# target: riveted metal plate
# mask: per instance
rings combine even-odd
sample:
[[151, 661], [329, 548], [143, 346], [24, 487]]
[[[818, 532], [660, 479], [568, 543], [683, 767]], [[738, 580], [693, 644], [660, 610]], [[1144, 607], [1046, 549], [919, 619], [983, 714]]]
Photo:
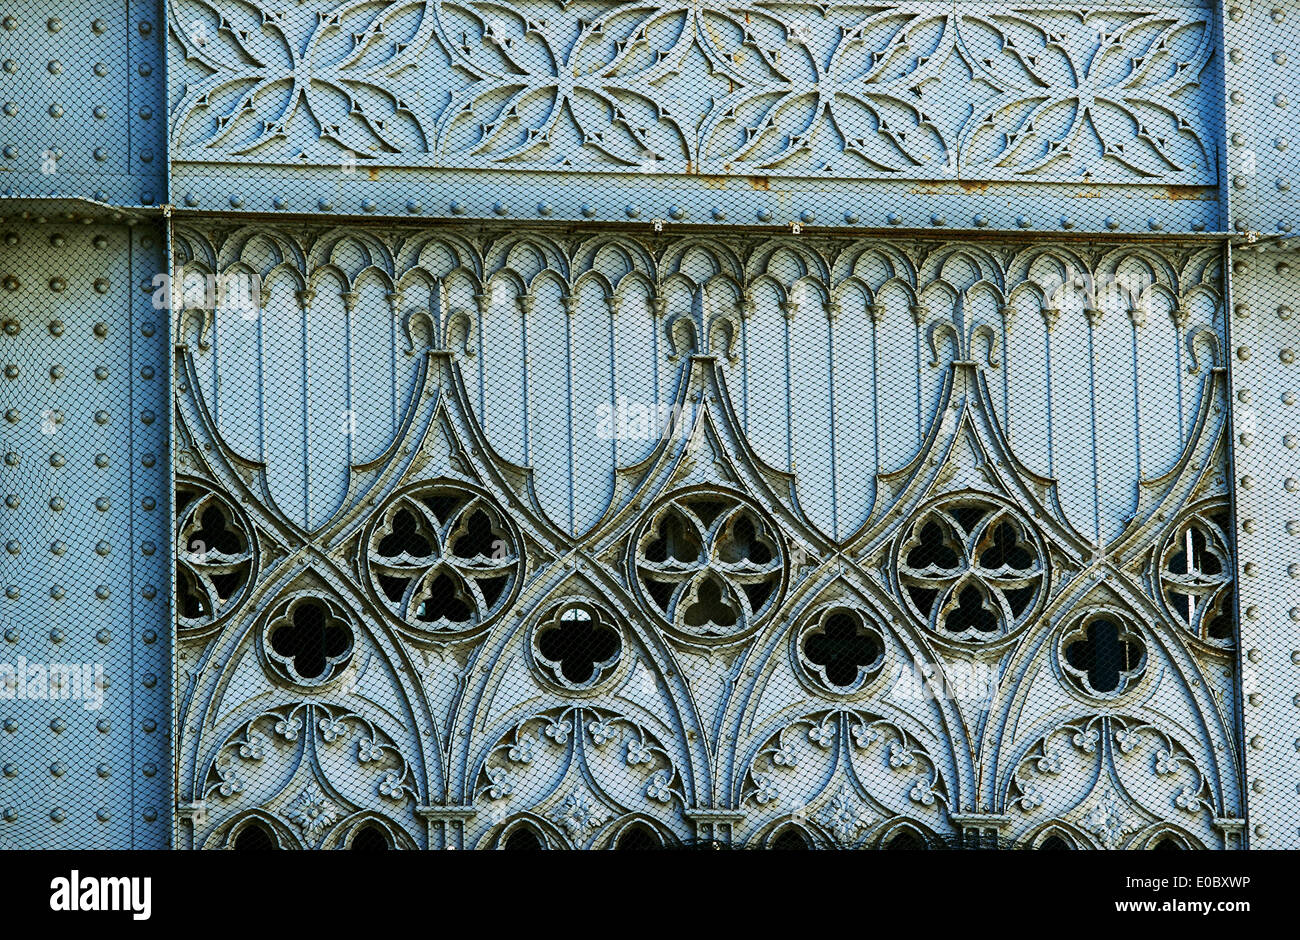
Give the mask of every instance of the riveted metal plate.
[[4, 545], [0, 566], [0, 841], [22, 848], [162, 848], [170, 843], [170, 557], [167, 362], [167, 318], [152, 307], [148, 285], [162, 266], [163, 237], [155, 228], [56, 223], [3, 226], [0, 363], [0, 495]]

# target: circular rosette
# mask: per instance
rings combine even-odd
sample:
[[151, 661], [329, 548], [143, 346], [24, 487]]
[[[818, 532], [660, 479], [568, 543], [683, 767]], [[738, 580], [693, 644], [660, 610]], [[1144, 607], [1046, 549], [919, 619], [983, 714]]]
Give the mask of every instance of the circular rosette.
[[176, 566], [177, 616], [181, 630], [193, 630], [212, 626], [236, 609], [246, 592], [255, 568], [256, 550], [248, 519], [227, 497], [196, 481], [181, 479], [176, 484]]
[[829, 607], [812, 616], [794, 636], [796, 658], [804, 674], [819, 691], [840, 695], [850, 695], [862, 690], [880, 675], [885, 659], [885, 645], [880, 628], [857, 610], [841, 607]]
[[1163, 602], [1175, 620], [1191, 633], [1212, 646], [1227, 648], [1233, 646], [1235, 594], [1233, 580], [1233, 560], [1226, 533], [1231, 530], [1227, 505], [1216, 504], [1194, 510], [1172, 531], [1159, 556], [1158, 576]]
[[677, 632], [695, 639], [732, 639], [747, 633], [776, 606], [785, 581], [783, 552], [774, 527], [756, 506], [730, 493], [695, 492], [670, 497], [648, 514], [634, 542], [632, 565], [643, 601]]
[[935, 504], [921, 513], [905, 530], [897, 551], [897, 570], [905, 601], [921, 622], [943, 638], [964, 642], [989, 643], [1012, 634], [1026, 622], [1046, 596], [1047, 554], [1041, 539], [1018, 509], [982, 497], [960, 497]]
[[487, 494], [463, 484], [447, 482], [420, 486], [395, 496], [376, 517], [367, 536], [367, 568], [371, 586], [384, 607], [404, 625], [425, 634], [470, 633], [485, 626], [507, 605], [518, 587], [522, 572], [521, 540], [517, 529]]
[[548, 683], [569, 692], [591, 690], [602, 684], [614, 671], [622, 657], [624, 644], [620, 628], [610, 615], [599, 607], [583, 601], [574, 601], [556, 606], [538, 622], [531, 633], [531, 649], [533, 662]]
[[1146, 645], [1139, 631], [1130, 625], [1126, 619], [1110, 611], [1100, 610], [1086, 614], [1061, 633], [1057, 648], [1057, 659], [1062, 671], [1075, 689], [1090, 697], [1107, 700], [1117, 698], [1137, 685], [1146, 671], [1147, 661]]

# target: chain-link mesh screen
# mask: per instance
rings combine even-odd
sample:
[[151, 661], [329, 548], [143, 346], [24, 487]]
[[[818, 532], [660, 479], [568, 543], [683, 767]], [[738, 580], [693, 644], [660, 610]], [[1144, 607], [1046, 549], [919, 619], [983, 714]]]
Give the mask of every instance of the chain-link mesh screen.
[[0, 841], [15, 846], [358, 849], [956, 848], [1229, 849], [1300, 845], [1295, 754], [1294, 447], [1290, 145], [1300, 9], [1291, 1], [1259, 5], [884, 4], [184, 0], [110, 7], [97, 0], [84, 12], [20, 5], [0, 19], [3, 272], [3, 629], [0, 663]]

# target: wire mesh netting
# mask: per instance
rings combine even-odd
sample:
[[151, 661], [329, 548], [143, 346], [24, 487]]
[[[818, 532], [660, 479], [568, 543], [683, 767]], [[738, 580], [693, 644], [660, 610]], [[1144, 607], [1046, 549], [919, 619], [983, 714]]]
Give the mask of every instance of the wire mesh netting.
[[1294, 734], [1300, 471], [1295, 468], [1291, 113], [1300, 11], [1290, 0], [1267, 6], [953, 3], [704, 3], [183, 0], [71, 9], [20, 3], [0, 21], [2, 398], [0, 846], [267, 849], [1230, 849], [1300, 845]]

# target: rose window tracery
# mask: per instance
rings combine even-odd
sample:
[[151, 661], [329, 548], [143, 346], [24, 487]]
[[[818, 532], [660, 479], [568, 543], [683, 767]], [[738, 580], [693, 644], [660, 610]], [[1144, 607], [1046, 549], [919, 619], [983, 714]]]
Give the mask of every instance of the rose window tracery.
[[254, 545], [247, 522], [229, 499], [197, 483], [179, 482], [176, 491], [176, 530], [177, 614], [183, 628], [203, 626], [214, 622], [235, 608], [251, 578], [254, 565]]
[[1018, 511], [986, 499], [964, 497], [932, 506], [909, 527], [899, 549], [898, 574], [907, 601], [919, 619], [940, 635], [961, 641], [988, 642], [1010, 634], [1025, 622], [1044, 595], [1047, 576], [1046, 553], [1038, 536]]
[[634, 544], [637, 581], [648, 604], [680, 632], [697, 638], [726, 638], [742, 634], [774, 606], [784, 577], [782, 549], [772, 527], [757, 509], [731, 495], [702, 493], [679, 497], [665, 503], [652, 513]]
[[368, 539], [369, 574], [377, 595], [394, 617], [413, 628], [433, 633], [466, 631], [483, 625], [503, 608], [517, 586], [522, 565], [518, 533], [498, 507], [485, 495], [458, 484], [435, 484], [398, 496], [383, 510]]
[[1159, 579], [1162, 595], [1167, 607], [1177, 621], [1202, 640], [1216, 646], [1227, 647], [1233, 644], [1235, 596], [1232, 573], [1232, 557], [1225, 533], [1231, 530], [1226, 506], [1209, 510], [1194, 513], [1172, 533], [1160, 557]]

